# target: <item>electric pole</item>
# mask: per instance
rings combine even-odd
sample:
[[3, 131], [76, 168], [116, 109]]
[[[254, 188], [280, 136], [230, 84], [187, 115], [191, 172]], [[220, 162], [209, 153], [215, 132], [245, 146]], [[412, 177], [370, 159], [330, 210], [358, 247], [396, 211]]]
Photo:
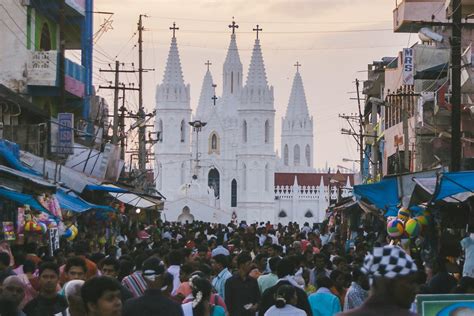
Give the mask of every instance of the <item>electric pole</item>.
[[364, 151], [363, 136], [364, 138], [363, 131], [363, 117], [360, 100], [359, 85], [359, 81], [357, 78], [355, 81], [356, 85], [356, 89], [358, 105], [359, 117], [359, 137], [360, 165], [360, 170], [361, 176], [363, 173], [364, 155]]
[[139, 70], [138, 68], [139, 76], [139, 101], [138, 120], [140, 121], [139, 126], [138, 135], [139, 139], [138, 150], [138, 162], [140, 174], [140, 178], [144, 176], [144, 187], [146, 188], [146, 178], [147, 171], [146, 164], [147, 160], [146, 143], [146, 128], [144, 125], [145, 117], [145, 113], [143, 105], [143, 46], [142, 33], [144, 29], [142, 22], [142, 17], [146, 17], [146, 15], [139, 14], [138, 30], [139, 62]]
[[462, 34], [461, 30], [462, 14], [462, 7], [461, 0], [452, 0], [452, 14], [453, 22], [452, 27], [451, 50], [451, 74], [452, 78], [451, 81], [452, 93], [451, 102], [452, 106], [451, 123], [452, 132], [451, 145], [451, 171], [459, 171], [461, 166], [461, 155], [462, 151], [461, 142], [461, 130], [460, 126], [461, 116], [461, 38]]

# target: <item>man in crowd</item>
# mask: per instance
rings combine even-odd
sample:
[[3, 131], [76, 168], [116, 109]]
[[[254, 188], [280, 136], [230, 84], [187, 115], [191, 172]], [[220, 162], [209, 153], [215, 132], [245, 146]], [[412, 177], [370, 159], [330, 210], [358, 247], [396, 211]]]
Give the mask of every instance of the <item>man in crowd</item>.
[[139, 255], [135, 260], [135, 265], [136, 271], [129, 275], [125, 276], [122, 280], [122, 285], [129, 290], [132, 294], [134, 298], [141, 297], [147, 288], [147, 284], [144, 279], [141, 271], [143, 262], [147, 258], [143, 255]]
[[40, 285], [39, 295], [28, 303], [23, 310], [27, 316], [40, 316], [61, 314], [66, 311], [68, 305], [65, 298], [57, 293], [57, 289], [59, 278], [59, 268], [55, 263], [49, 262], [43, 262], [39, 268], [39, 287]]
[[11, 260], [9, 254], [5, 252], [0, 252], [0, 284], [4, 283], [3, 282], [8, 276], [15, 275], [15, 274], [10, 267]]
[[265, 274], [260, 276], [257, 280], [259, 287], [260, 292], [262, 295], [265, 291], [265, 290], [275, 285], [279, 279], [277, 275], [276, 276], [276, 271], [278, 263], [282, 260], [278, 257], [274, 257], [269, 259], [269, 261], [270, 273]]
[[[101, 263], [101, 268], [100, 270], [103, 276], [106, 276], [111, 278], [117, 281], [120, 265], [119, 261], [113, 257], [109, 257], [104, 259]], [[121, 284], [120, 285], [120, 291], [122, 302], [124, 302], [129, 299], [133, 297], [132, 293], [125, 287]]]
[[183, 259], [181, 252], [177, 250], [174, 250], [169, 253], [167, 260], [168, 266], [167, 272], [173, 275], [173, 286], [172, 295], [176, 295], [177, 290], [181, 284], [180, 279], [180, 267], [182, 263]]
[[232, 275], [227, 268], [228, 264], [228, 257], [222, 254], [218, 254], [212, 258], [211, 262], [213, 270], [216, 276], [212, 279], [212, 284], [215, 290], [216, 290], [220, 297], [225, 298], [225, 283]]
[[344, 311], [356, 308], [362, 305], [365, 300], [367, 299], [368, 295], [368, 291], [370, 287], [368, 277], [359, 269], [355, 268], [352, 274], [352, 281], [351, 285], [347, 291], [344, 303]]
[[155, 257], [150, 257], [143, 264], [143, 276], [147, 284], [147, 289], [143, 296], [129, 300], [125, 303], [123, 311], [123, 316], [136, 316], [140, 315], [147, 316], [183, 316], [181, 305], [163, 296], [161, 289], [163, 286], [163, 276], [165, 271], [165, 267], [159, 259]]
[[260, 298], [260, 294], [257, 281], [248, 275], [251, 269], [252, 258], [248, 252], [242, 252], [237, 257], [237, 264], [238, 272], [230, 278], [227, 281], [225, 285], [225, 300], [230, 316], [254, 316], [258, 308], [258, 303]]
[[87, 267], [86, 262], [82, 257], [76, 256], [77, 257], [72, 257], [67, 259], [66, 264], [64, 270], [66, 281], [79, 280], [85, 280], [87, 271]]
[[[25, 296], [25, 286], [21, 280], [18, 276], [8, 276], [4, 281], [2, 285], [2, 293], [1, 297], [5, 300], [11, 302], [18, 316], [25, 315], [21, 310], [20, 305]], [[0, 315], [4, 315], [1, 312]]]
[[229, 256], [230, 254], [229, 250], [224, 247], [222, 238], [217, 238], [216, 243], [217, 247], [212, 250], [211, 255], [213, 257], [220, 255]]
[[88, 316], [118, 316], [122, 315], [122, 304], [120, 292], [121, 292], [120, 283], [116, 280], [109, 277], [103, 276], [101, 277], [96, 277], [86, 281], [81, 290], [81, 295], [88, 314]]

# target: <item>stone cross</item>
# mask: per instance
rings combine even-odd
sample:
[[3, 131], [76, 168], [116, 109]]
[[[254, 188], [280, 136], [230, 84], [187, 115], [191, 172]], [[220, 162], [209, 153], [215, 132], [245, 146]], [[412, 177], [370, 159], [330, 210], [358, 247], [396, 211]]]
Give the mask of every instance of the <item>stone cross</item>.
[[299, 72], [299, 67], [303, 66], [297, 61], [295, 65], [293, 65], [297, 68], [297, 72]]
[[232, 34], [235, 34], [235, 29], [239, 27], [233, 19], [231, 26], [230, 24], [229, 27], [230, 28], [232, 28]]
[[207, 62], [205, 64], [207, 67], [208, 72], [211, 64], [212, 66], [212, 64], [208, 59]]
[[173, 39], [175, 36], [175, 31], [180, 29], [178, 28], [180, 27], [176, 27], [176, 23], [174, 22], [173, 21], [173, 26], [169, 28], [169, 29], [173, 31]]
[[261, 28], [260, 29], [258, 24], [255, 26], [257, 27], [252, 30], [255, 31], [256, 31], [257, 37], [256, 37], [258, 40], [259, 36], [259, 32], [264, 30]]

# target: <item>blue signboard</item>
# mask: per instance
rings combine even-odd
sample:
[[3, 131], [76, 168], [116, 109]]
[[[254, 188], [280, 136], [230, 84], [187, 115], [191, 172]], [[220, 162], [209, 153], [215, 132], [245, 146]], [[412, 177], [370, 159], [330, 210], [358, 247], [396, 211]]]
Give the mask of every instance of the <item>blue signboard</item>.
[[58, 132], [58, 143], [57, 154], [63, 154], [67, 155], [73, 153], [74, 137], [74, 113], [58, 113], [58, 125], [59, 123]]

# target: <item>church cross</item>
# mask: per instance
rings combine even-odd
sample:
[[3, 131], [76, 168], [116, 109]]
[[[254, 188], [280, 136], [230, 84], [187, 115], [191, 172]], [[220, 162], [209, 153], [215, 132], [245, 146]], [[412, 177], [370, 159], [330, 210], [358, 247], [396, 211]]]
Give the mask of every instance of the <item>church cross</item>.
[[261, 28], [260, 29], [258, 24], [255, 26], [257, 27], [252, 30], [255, 31], [256, 31], [257, 36], [257, 40], [259, 37], [259, 32], [264, 30]]
[[235, 29], [239, 27], [233, 19], [231, 26], [230, 24], [229, 27], [230, 28], [232, 28], [232, 34], [235, 34]]
[[299, 72], [299, 67], [303, 66], [297, 61], [295, 65], [293, 65], [297, 68], [297, 72]]
[[211, 64], [212, 66], [212, 64], [208, 59], [207, 62], [205, 64], [207, 67], [208, 72]]
[[169, 29], [173, 31], [173, 39], [175, 36], [175, 31], [180, 29], [178, 28], [180, 27], [176, 27], [176, 23], [174, 22], [173, 21], [173, 26], [169, 28]]

